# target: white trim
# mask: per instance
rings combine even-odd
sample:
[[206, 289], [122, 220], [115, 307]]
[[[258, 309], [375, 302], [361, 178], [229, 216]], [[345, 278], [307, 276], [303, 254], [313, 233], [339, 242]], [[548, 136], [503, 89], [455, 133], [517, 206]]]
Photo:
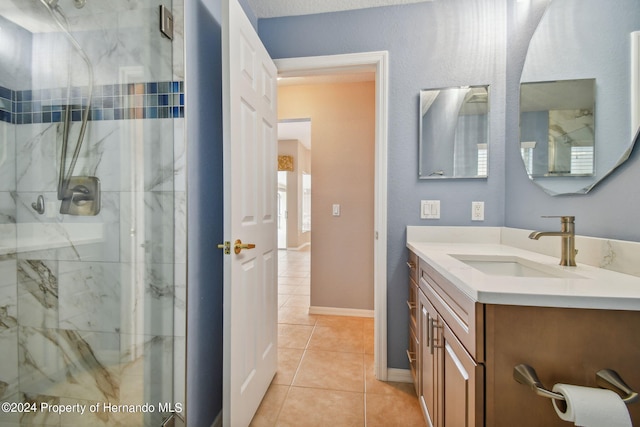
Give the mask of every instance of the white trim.
[[387, 365], [387, 171], [388, 117], [388, 52], [381, 51], [339, 55], [278, 59], [274, 60], [280, 77], [296, 77], [316, 75], [350, 73], [362, 71], [375, 71], [376, 99], [375, 161], [374, 240], [374, 315], [375, 343], [374, 354], [376, 379], [386, 381], [388, 376]]
[[414, 382], [413, 377], [410, 370], [406, 369], [388, 368], [387, 371], [387, 381], [391, 382], [412, 383]]
[[631, 77], [631, 120], [632, 124], [631, 135], [634, 138], [640, 126], [640, 31], [631, 32], [631, 60], [632, 64]]
[[347, 308], [327, 307], [309, 306], [309, 314], [318, 315], [333, 315], [338, 316], [359, 317], [363, 317], [374, 318], [374, 310], [354, 309]]

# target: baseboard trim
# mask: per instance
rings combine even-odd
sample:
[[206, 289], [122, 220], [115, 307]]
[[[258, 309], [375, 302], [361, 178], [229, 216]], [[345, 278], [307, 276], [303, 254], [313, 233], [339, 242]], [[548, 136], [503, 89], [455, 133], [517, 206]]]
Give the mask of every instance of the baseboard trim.
[[388, 368], [387, 371], [387, 381], [391, 382], [414, 383], [413, 377], [410, 370], [406, 369]]
[[222, 427], [223, 423], [222, 411], [220, 411], [211, 425], [211, 427]]
[[361, 317], [374, 318], [374, 310], [352, 309], [347, 308], [325, 307], [309, 306], [309, 314], [322, 315], [348, 316], [351, 317]]
[[300, 251], [311, 245], [310, 242], [307, 242], [297, 247], [288, 247], [284, 250], [295, 251]]

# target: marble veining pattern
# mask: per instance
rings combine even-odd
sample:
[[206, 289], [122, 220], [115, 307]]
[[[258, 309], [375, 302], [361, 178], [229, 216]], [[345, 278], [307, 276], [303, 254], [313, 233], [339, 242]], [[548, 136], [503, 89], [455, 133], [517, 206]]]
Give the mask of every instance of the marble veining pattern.
[[18, 266], [18, 274], [20, 283], [25, 287], [26, 291], [30, 294], [39, 302], [43, 309], [48, 309], [57, 308], [58, 302], [58, 280], [52, 268], [40, 260], [20, 260]]

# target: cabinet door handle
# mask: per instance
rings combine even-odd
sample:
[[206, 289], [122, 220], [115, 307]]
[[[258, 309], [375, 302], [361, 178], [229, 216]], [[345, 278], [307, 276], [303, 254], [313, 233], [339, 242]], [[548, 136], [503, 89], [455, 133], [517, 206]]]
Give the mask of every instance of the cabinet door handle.
[[434, 331], [434, 320], [429, 314], [428, 317], [428, 327], [427, 331], [428, 337], [427, 336], [428, 341], [427, 342], [430, 350], [430, 354], [434, 354], [434, 339], [433, 335]]
[[[430, 345], [430, 324], [429, 322], [430, 316], [428, 312], [424, 306], [421, 307], [422, 311], [422, 316], [427, 319], [426, 342], [426, 346], [429, 347]], [[424, 324], [420, 325], [424, 327]]]
[[442, 330], [443, 326], [439, 324], [439, 320], [437, 318], [433, 318], [429, 316], [429, 332], [428, 343], [430, 347], [430, 353], [433, 354], [435, 348], [443, 348], [443, 345], [437, 345], [436, 330], [441, 328]]
[[413, 262], [409, 261], [406, 262], [407, 266], [411, 269], [414, 269], [416, 266], [417, 265]]
[[407, 301], [407, 304], [409, 308], [411, 311], [415, 310], [416, 306], [416, 304], [409, 301]]
[[406, 350], [407, 356], [409, 360], [410, 364], [412, 364], [416, 361], [415, 352], [411, 352], [408, 350]]

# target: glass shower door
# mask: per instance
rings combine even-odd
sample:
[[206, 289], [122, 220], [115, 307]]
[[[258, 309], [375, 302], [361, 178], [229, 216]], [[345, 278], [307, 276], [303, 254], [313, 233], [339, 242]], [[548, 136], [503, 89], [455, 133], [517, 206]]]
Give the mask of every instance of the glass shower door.
[[181, 39], [172, 41], [159, 32], [160, 4], [171, 10], [171, 0], [0, 0], [0, 362], [0, 426], [158, 426], [169, 414], [184, 412], [184, 373], [186, 266], [184, 177], [182, 171], [184, 101], [181, 62]]

